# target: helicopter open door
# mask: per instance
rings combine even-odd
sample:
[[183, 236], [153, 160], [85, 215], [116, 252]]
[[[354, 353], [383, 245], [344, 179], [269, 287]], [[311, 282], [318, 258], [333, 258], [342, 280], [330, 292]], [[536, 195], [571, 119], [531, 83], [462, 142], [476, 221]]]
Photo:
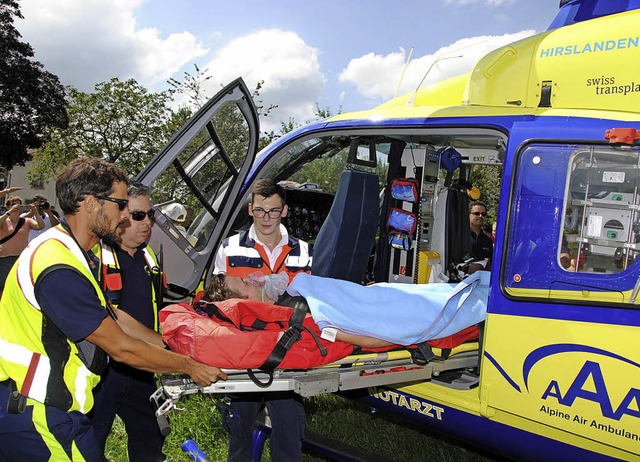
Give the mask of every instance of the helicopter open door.
[[242, 79], [238, 79], [225, 87], [194, 115], [156, 156], [138, 176], [138, 180], [151, 187], [151, 195], [157, 214], [150, 244], [164, 263], [164, 269], [170, 282], [168, 296], [180, 298], [195, 290], [218, 245], [229, 216], [239, 199], [239, 191], [249, 172], [257, 151], [259, 132], [258, 114], [249, 90]]

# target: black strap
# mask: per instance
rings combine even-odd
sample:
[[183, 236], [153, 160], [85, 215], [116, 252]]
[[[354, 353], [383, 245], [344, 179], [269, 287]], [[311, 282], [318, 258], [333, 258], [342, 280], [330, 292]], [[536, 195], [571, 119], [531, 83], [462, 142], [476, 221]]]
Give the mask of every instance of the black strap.
[[259, 369], [268, 371], [273, 370], [282, 362], [286, 354], [295, 343], [302, 338], [301, 332], [304, 328], [300, 325], [293, 325], [286, 331], [285, 331], [276, 344], [273, 350], [267, 359], [259, 368]]
[[412, 351], [413, 361], [417, 364], [423, 365], [428, 363], [437, 357], [426, 341], [421, 343], [417, 344], [417, 351], [415, 350]]
[[23, 225], [25, 221], [25, 217], [20, 217], [12, 233], [5, 237], [1, 239], [0, 240], [0, 245], [3, 244], [12, 238], [20, 229]]
[[289, 320], [289, 328], [281, 337], [271, 353], [260, 369], [270, 371], [274, 370], [283, 360], [286, 354], [294, 344], [302, 338], [302, 331], [307, 331], [314, 340], [322, 356], [327, 356], [327, 349], [323, 347], [316, 333], [302, 325], [309, 308], [306, 300], [302, 297], [294, 297], [289, 301], [293, 306], [293, 310]]
[[291, 301], [293, 305], [293, 311], [291, 316], [289, 320], [289, 325], [301, 325], [309, 309], [308, 303], [306, 301], [303, 297], [294, 297]]
[[[265, 330], [268, 325], [268, 323], [259, 319], [257, 319], [252, 323], [251, 328], [251, 330]], [[242, 329], [242, 325], [240, 330], [245, 330], [243, 329]]]
[[261, 382], [257, 377], [253, 371], [252, 369], [247, 369], [247, 374], [248, 372], [249, 377], [255, 385], [261, 388], [266, 388], [270, 386], [272, 384], [273, 380], [273, 371], [268, 371], [268, 377], [266, 381], [265, 382]]
[[215, 302], [200, 300], [194, 305], [194, 309], [202, 314], [206, 314], [210, 318], [217, 318], [223, 321], [232, 323], [231, 319], [222, 313], [215, 303]]

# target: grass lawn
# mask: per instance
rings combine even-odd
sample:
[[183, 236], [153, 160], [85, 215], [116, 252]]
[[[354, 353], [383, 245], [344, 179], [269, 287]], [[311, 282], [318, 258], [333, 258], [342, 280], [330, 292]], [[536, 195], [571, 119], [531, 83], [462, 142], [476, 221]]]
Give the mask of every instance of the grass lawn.
[[[373, 454], [372, 461], [381, 460], [400, 462], [438, 461], [449, 462], [494, 461], [498, 459], [471, 448], [466, 448], [444, 440], [424, 429], [418, 428], [389, 414], [371, 413], [366, 405], [334, 395], [322, 395], [304, 400], [307, 413], [307, 431], [337, 440]], [[166, 439], [164, 449], [169, 461], [176, 462], [192, 460], [181, 450], [181, 443], [187, 439], [193, 439], [213, 462], [226, 462], [227, 436], [221, 425], [220, 415], [215, 407], [216, 396], [195, 394], [183, 397], [177, 405], [186, 408], [184, 412], [171, 412], [171, 433]], [[106, 457], [113, 462], [127, 462], [126, 447], [126, 435], [122, 424], [118, 419], [107, 442]], [[303, 457], [304, 462], [326, 461], [327, 459], [304, 452]], [[262, 461], [269, 462], [268, 444], [266, 444]]]

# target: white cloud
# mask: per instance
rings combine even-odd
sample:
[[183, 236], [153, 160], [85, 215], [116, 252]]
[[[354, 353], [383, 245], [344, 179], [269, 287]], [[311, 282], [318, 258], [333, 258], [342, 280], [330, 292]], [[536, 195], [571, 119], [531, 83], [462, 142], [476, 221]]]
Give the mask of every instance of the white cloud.
[[401, 48], [400, 51], [384, 55], [378, 55], [371, 52], [358, 58], [352, 59], [346, 68], [340, 74], [338, 79], [342, 82], [351, 82], [355, 84], [359, 92], [363, 95], [370, 98], [376, 98], [381, 97], [386, 99], [393, 95], [395, 88], [401, 76], [405, 60], [405, 51]]
[[[279, 105], [267, 118], [261, 118], [262, 130], [276, 130], [291, 117], [299, 124], [312, 119], [316, 104], [322, 101], [329, 84], [320, 67], [318, 49], [309, 45], [295, 32], [276, 29], [264, 29], [224, 42], [213, 26], [200, 39], [188, 31], [159, 30], [155, 28], [142, 28], [137, 24], [136, 13], [143, 0], [27, 0], [20, 5], [26, 20], [17, 20], [16, 26], [36, 52], [36, 57], [50, 71], [59, 76], [64, 84], [70, 84], [84, 91], [91, 91], [96, 84], [116, 76], [121, 79], [136, 78], [144, 87], [164, 88], [163, 82], [188, 65], [187, 71], [193, 73], [192, 63], [196, 63], [201, 70], [207, 69], [211, 79], [203, 83], [203, 90], [211, 97], [225, 84], [240, 76], [244, 79], [250, 90], [254, 90], [258, 81], [265, 81], [259, 95], [263, 106]], [[351, 60], [338, 77], [344, 88], [337, 89], [335, 97], [341, 107], [343, 103], [371, 106], [394, 96], [405, 64], [407, 51], [400, 49], [396, 52], [383, 55], [372, 52]], [[496, 37], [485, 36], [460, 40], [431, 54], [413, 58], [404, 75], [400, 93], [415, 89], [429, 67], [434, 64], [425, 81], [424, 85], [470, 70], [476, 60], [491, 49], [534, 33], [528, 30], [515, 34]], [[508, 0], [446, 0], [450, 2], [470, 2], [494, 5]], [[202, 58], [208, 54], [207, 44], [214, 44], [223, 43], [209, 59]], [[441, 58], [463, 54], [464, 58], [446, 59]], [[370, 101], [361, 101], [363, 96]]]
[[316, 102], [320, 99], [326, 83], [318, 62], [318, 50], [306, 44], [296, 33], [275, 29], [265, 29], [233, 40], [217, 51], [212, 60], [199, 66], [201, 70], [207, 69], [212, 78], [205, 83], [207, 92], [210, 97], [220, 89], [220, 85], [228, 83], [238, 77], [242, 77], [252, 92], [259, 81], [264, 81], [259, 97], [265, 108], [274, 103], [279, 106], [266, 118], [261, 119], [261, 130], [279, 129], [281, 121], [286, 121], [292, 116], [297, 122], [302, 123], [312, 118]]
[[167, 79], [186, 64], [207, 53], [205, 46], [190, 32], [171, 33], [164, 38], [156, 28], [139, 28], [136, 23], [135, 10], [141, 4], [141, 0], [29, 0], [21, 3], [21, 10], [25, 20], [16, 20], [16, 26], [25, 40], [32, 45], [36, 53], [36, 58], [44, 64], [46, 69], [59, 76], [63, 84], [69, 84], [85, 91], [91, 90], [95, 84], [118, 75], [121, 79], [136, 78], [142, 85], [149, 86]]
[[[397, 94], [402, 94], [416, 89], [428, 70], [423, 86], [457, 75], [470, 71], [478, 60], [487, 53], [499, 47], [534, 34], [533, 30], [525, 30], [514, 34], [507, 34], [500, 36], [480, 36], [461, 39], [448, 46], [442, 48], [431, 54], [412, 59], [405, 72]], [[351, 60], [345, 69], [340, 73], [339, 80], [343, 82], [355, 84], [359, 93], [369, 98], [373, 102], [382, 102], [394, 96], [406, 62], [406, 51], [402, 49], [398, 52], [382, 55], [371, 53]]]

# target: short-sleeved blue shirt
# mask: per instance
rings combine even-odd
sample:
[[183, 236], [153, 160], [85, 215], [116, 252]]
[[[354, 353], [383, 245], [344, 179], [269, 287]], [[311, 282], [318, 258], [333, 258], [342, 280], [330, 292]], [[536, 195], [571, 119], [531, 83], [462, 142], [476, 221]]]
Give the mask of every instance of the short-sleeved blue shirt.
[[60, 268], [52, 271], [43, 277], [37, 288], [36, 297], [40, 304], [43, 311], [64, 334], [71, 341], [76, 342], [85, 338], [97, 329], [108, 314], [96, 294], [95, 289], [89, 281], [74, 269]]

